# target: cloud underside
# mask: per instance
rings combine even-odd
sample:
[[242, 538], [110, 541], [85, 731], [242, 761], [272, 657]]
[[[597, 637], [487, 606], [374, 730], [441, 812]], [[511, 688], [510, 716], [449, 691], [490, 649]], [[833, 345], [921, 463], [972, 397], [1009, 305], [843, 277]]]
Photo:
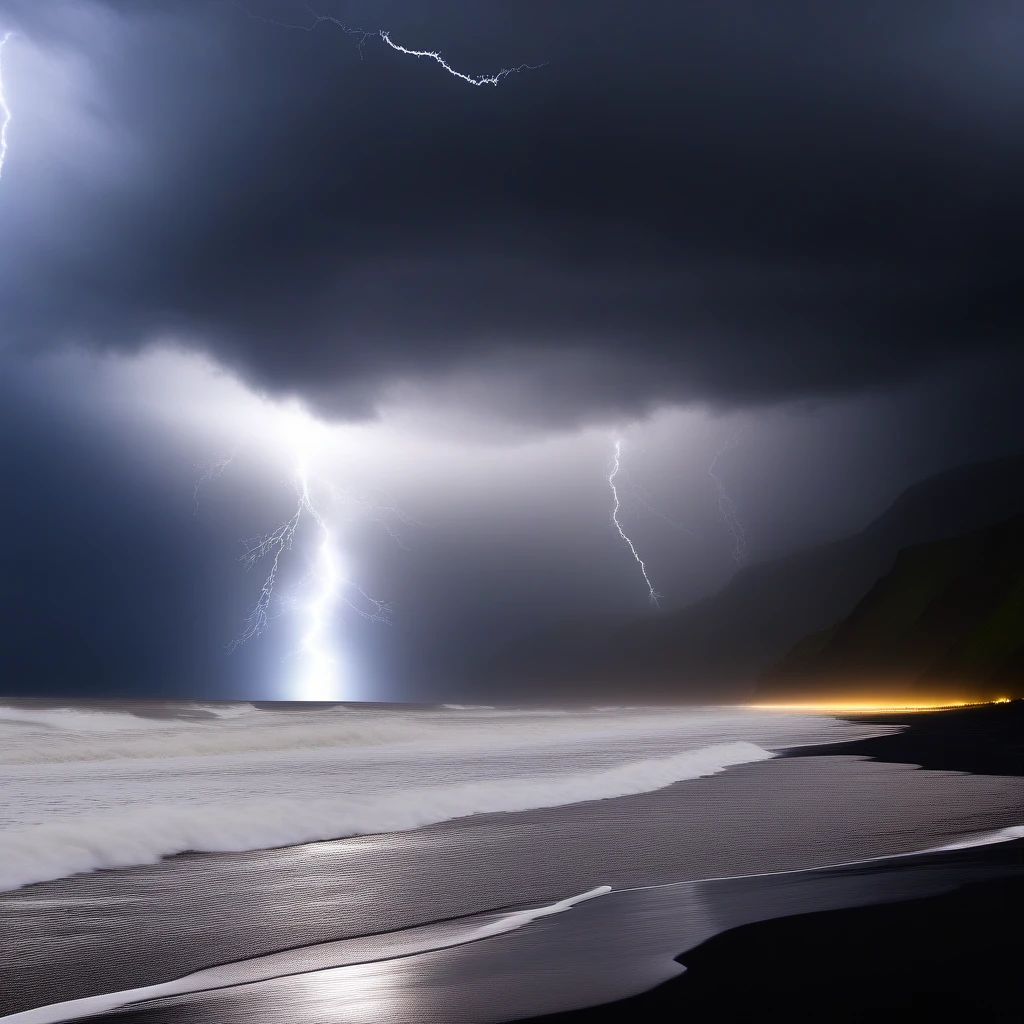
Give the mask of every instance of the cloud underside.
[[[311, 34], [275, 28], [220, 5], [94, 4], [89, 29], [69, 40], [58, 19], [23, 20], [36, 46], [76, 55], [95, 72], [90, 103], [131, 156], [119, 171], [117, 140], [100, 174], [70, 153], [49, 153], [60, 166], [40, 180], [18, 171], [19, 155], [38, 161], [28, 99], [17, 122], [0, 202], [19, 208], [0, 260], [5, 345], [32, 351], [70, 342], [129, 352], [160, 338], [204, 350], [260, 389], [298, 394], [332, 415], [364, 417], [394, 394], [444, 394], [538, 425], [575, 423], [685, 401], [752, 405], [883, 387], [980, 348], [1015, 345], [1023, 316], [1016, 262], [1022, 231], [1019, 71], [998, 42], [1024, 17], [994, 3], [936, 4], [925, 23], [886, 4], [839, 4], [810, 15], [798, 4], [709, 7], [641, 3], [625, 36], [615, 4], [565, 3], [556, 11], [481, 14], [442, 4], [430, 20], [396, 7], [389, 29], [403, 43], [442, 46], [469, 64], [551, 62], [490, 89], [473, 89], [425, 63], [371, 45], [361, 56], [350, 38], [326, 25]], [[119, 60], [100, 61], [117, 43]]]

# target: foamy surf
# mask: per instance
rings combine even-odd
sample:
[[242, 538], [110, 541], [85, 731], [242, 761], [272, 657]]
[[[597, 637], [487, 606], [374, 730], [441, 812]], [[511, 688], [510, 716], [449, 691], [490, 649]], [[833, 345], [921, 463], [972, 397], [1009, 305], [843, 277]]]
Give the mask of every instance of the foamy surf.
[[507, 914], [496, 920], [482, 926], [474, 933], [474, 937], [487, 937], [515, 930], [541, 918], [564, 912], [583, 902], [611, 892], [612, 886], [603, 885], [573, 897], [540, 908]]
[[406, 750], [432, 749], [436, 754], [474, 750], [490, 752], [528, 745], [562, 746], [568, 743], [612, 742], [624, 750], [658, 737], [671, 739], [682, 749], [741, 739], [769, 746], [830, 742], [898, 731], [900, 727], [855, 725], [826, 715], [754, 712], [733, 708], [600, 708], [572, 711], [561, 709], [497, 709], [470, 706], [392, 710], [358, 710], [347, 707], [276, 712], [245, 705], [217, 708], [208, 718], [164, 717], [147, 718], [116, 711], [0, 707], [0, 724], [4, 725], [0, 750], [0, 774], [5, 766], [229, 757], [293, 752], [304, 755], [317, 751]]
[[110, 812], [62, 818], [48, 823], [0, 834], [0, 891], [84, 872], [149, 864], [183, 852], [241, 852], [361, 835], [404, 831], [476, 814], [530, 810], [646, 793], [686, 780], [717, 774], [731, 766], [770, 759], [774, 754], [752, 743], [740, 741], [713, 745], [664, 758], [639, 761], [588, 774], [486, 780], [446, 786], [388, 789], [316, 799], [244, 799], [229, 805], [172, 805], [142, 806], [125, 813]]
[[477, 813], [520, 811], [639, 794], [771, 756], [771, 750], [887, 732], [899, 727], [858, 725], [823, 715], [758, 713], [726, 708], [511, 709], [373, 708], [258, 709], [248, 704], [211, 708], [170, 704], [151, 709], [163, 717], [140, 717], [124, 709], [0, 707], [3, 726], [0, 747], [0, 890], [101, 869], [144, 865], [181, 852], [237, 852], [373, 833], [405, 831]]

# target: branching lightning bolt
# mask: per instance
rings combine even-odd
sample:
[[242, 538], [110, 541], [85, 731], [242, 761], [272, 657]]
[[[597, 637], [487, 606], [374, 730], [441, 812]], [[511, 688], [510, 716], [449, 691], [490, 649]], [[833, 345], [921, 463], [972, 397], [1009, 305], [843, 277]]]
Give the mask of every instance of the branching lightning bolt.
[[380, 38], [392, 49], [402, 54], [418, 58], [426, 58], [434, 61], [451, 75], [473, 86], [481, 86], [488, 85], [497, 86], [505, 78], [511, 75], [520, 73], [526, 70], [536, 70], [546, 65], [534, 65], [522, 64], [516, 67], [503, 69], [496, 74], [475, 76], [468, 75], [455, 69], [445, 61], [437, 51], [412, 50], [393, 42], [388, 31], [380, 31]]
[[613, 498], [613, 506], [611, 514], [611, 521], [619, 535], [629, 548], [635, 561], [639, 566], [649, 592], [649, 599], [654, 606], [660, 607], [659, 600], [661, 596], [655, 589], [648, 575], [647, 569], [633, 542], [625, 532], [619, 517], [621, 502], [616, 479], [621, 469], [621, 441], [614, 441], [614, 451], [611, 471], [607, 479]]
[[[241, 560], [248, 570], [269, 557], [270, 566], [257, 601], [249, 613], [242, 631], [229, 645], [229, 651], [262, 634], [268, 624], [283, 553], [290, 549], [304, 516], [313, 521], [324, 536], [307, 581], [321, 581], [320, 595], [309, 607], [311, 624], [299, 649], [312, 649], [314, 639], [322, 636], [325, 620], [339, 599], [363, 617], [374, 621], [390, 622], [390, 604], [371, 596], [363, 589], [345, 577], [339, 568], [330, 524], [312, 497], [309, 470], [305, 459], [299, 457], [293, 482], [297, 498], [295, 513], [271, 533], [247, 541]], [[395, 506], [384, 509], [365, 499], [356, 499], [330, 488], [332, 499], [357, 506], [371, 515], [372, 519], [383, 526], [392, 537], [400, 541], [400, 537], [381, 513], [392, 512], [399, 515], [404, 523], [416, 523]], [[362, 605], [345, 596], [343, 592], [346, 588], [362, 598]]]
[[246, 550], [241, 559], [248, 570], [267, 557], [271, 556], [271, 565], [257, 601], [246, 620], [242, 632], [227, 646], [230, 653], [240, 645], [262, 634], [270, 618], [269, 613], [279, 572], [281, 556], [285, 550], [290, 549], [304, 509], [304, 490], [299, 490], [299, 501], [294, 516], [271, 533], [246, 542]]
[[6, 32], [0, 40], [0, 178], [2, 178], [4, 166], [8, 149], [8, 128], [12, 118], [11, 112], [6, 100], [3, 77], [3, 70], [2, 61], [4, 48], [13, 36], [13, 32]]
[[[250, 570], [262, 563], [269, 563], [258, 597], [244, 621], [242, 629], [226, 648], [230, 654], [243, 644], [260, 636], [269, 625], [276, 600], [283, 608], [297, 609], [303, 616], [304, 628], [295, 653], [302, 661], [301, 676], [294, 689], [305, 698], [330, 698], [335, 695], [338, 663], [331, 637], [331, 623], [341, 602], [367, 620], [391, 623], [390, 604], [373, 596], [346, 576], [341, 561], [335, 527], [329, 514], [314, 497], [314, 483], [320, 491], [329, 510], [352, 510], [380, 525], [400, 546], [406, 546], [392, 519], [404, 524], [421, 525], [407, 515], [391, 497], [382, 493], [383, 502], [332, 486], [311, 474], [308, 457], [301, 450], [296, 454], [291, 482], [297, 498], [293, 514], [270, 533], [246, 541], [241, 561]], [[313, 592], [311, 598], [301, 603], [293, 596], [280, 600], [277, 591], [282, 564], [304, 522], [311, 523], [321, 535], [309, 571], [296, 589]], [[197, 503], [202, 484], [220, 476], [238, 451], [238, 443], [229, 455], [199, 463], [194, 499]]]
[[741, 563], [745, 556], [745, 529], [739, 520], [735, 504], [726, 491], [722, 479], [714, 472], [718, 459], [727, 451], [733, 448], [738, 444], [741, 431], [737, 431], [713, 457], [708, 473], [716, 483], [718, 495], [719, 515], [720, 519], [733, 536], [734, 544], [732, 556], [737, 563]]
[[366, 31], [353, 27], [336, 17], [319, 13], [309, 5], [304, 5], [312, 20], [309, 24], [287, 22], [254, 13], [234, 0], [223, 0], [227, 5], [235, 8], [249, 17], [272, 26], [308, 32], [313, 32], [326, 23], [332, 24], [348, 35], [358, 37], [358, 47], [361, 58], [367, 40], [376, 37], [397, 53], [416, 58], [424, 58], [434, 61], [450, 75], [473, 86], [497, 85], [507, 77], [529, 70], [538, 70], [547, 64], [534, 65], [524, 64], [510, 68], [504, 68], [495, 74], [483, 75], [470, 75], [455, 69], [436, 51], [410, 49], [393, 41], [388, 30]]

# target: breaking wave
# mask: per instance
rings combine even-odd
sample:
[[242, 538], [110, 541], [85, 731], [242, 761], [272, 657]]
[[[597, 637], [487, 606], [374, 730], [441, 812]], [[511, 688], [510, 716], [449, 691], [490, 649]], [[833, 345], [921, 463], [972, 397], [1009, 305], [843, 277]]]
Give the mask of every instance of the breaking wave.
[[108, 811], [66, 818], [0, 834], [0, 889], [6, 890], [82, 872], [147, 864], [178, 853], [246, 851], [359, 835], [407, 830], [480, 813], [520, 811], [646, 793], [680, 781], [714, 775], [730, 766], [764, 760], [775, 755], [752, 743], [741, 741], [709, 746], [663, 758], [636, 761], [602, 771], [558, 776], [507, 778], [419, 788], [387, 789], [315, 799], [251, 798], [224, 805], [144, 805], [127, 812]]
[[280, 714], [240, 706], [202, 718], [146, 718], [124, 713], [68, 710], [23, 710], [0, 707], [0, 723], [7, 724], [0, 747], [0, 765], [32, 765], [205, 757], [229, 757], [233, 755], [394, 748], [447, 751], [494, 750], [530, 744], [612, 741], [628, 750], [631, 743], [656, 735], [675, 735], [689, 748], [742, 738], [766, 744], [820, 742], [849, 738], [856, 732], [885, 732], [886, 726], [860, 730], [830, 717], [781, 715], [757, 719], [732, 711], [643, 709], [595, 709], [577, 712], [549, 709], [522, 710], [473, 708], [374, 713], [343, 708]]

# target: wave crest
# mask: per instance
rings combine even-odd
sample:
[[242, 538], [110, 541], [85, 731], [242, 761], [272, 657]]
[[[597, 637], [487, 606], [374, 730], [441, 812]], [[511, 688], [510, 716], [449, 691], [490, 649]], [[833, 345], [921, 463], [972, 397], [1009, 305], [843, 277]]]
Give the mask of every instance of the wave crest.
[[514, 812], [652, 792], [680, 781], [713, 775], [733, 765], [769, 759], [775, 755], [747, 741], [712, 745], [665, 758], [644, 760], [589, 774], [480, 781], [454, 785], [395, 790], [299, 801], [292, 799], [246, 799], [227, 805], [171, 805], [143, 807], [128, 813], [105, 813], [64, 819], [0, 835], [0, 891], [84, 872], [154, 863], [167, 856], [187, 852], [233, 852], [276, 847], [351, 836], [408, 830], [479, 813]]

